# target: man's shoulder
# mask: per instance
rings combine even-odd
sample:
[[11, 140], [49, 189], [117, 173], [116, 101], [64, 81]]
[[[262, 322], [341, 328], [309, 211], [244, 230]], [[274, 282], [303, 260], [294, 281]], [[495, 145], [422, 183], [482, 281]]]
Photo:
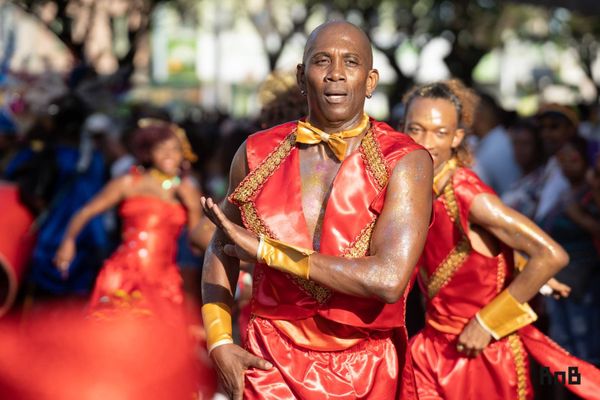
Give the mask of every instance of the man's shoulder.
[[458, 167], [451, 178], [454, 186], [457, 197], [466, 191], [472, 196], [481, 193], [486, 193], [495, 194], [495, 191], [490, 187], [471, 169], [467, 167]]
[[[246, 141], [246, 154], [249, 168], [254, 169], [267, 157], [272, 154], [275, 149], [279, 149], [286, 153], [292, 145], [291, 141], [284, 140], [293, 132], [297, 125], [297, 121], [292, 121], [267, 129], [259, 131], [249, 136]], [[277, 151], [277, 154], [282, 153]]]
[[275, 140], [280, 140], [288, 136], [293, 130], [297, 125], [297, 121], [290, 121], [285, 123], [261, 130], [250, 135], [248, 138], [249, 141], [258, 142]]

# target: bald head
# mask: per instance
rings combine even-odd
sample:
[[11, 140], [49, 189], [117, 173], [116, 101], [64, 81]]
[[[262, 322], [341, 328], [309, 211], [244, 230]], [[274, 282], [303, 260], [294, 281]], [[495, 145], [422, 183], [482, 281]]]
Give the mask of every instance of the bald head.
[[306, 63], [309, 54], [321, 37], [330, 35], [333, 37], [350, 37], [365, 56], [365, 60], [369, 69], [372, 68], [373, 60], [372, 50], [370, 41], [365, 32], [353, 24], [346, 21], [330, 21], [322, 24], [313, 30], [309, 36], [305, 45], [303, 56], [303, 63]]

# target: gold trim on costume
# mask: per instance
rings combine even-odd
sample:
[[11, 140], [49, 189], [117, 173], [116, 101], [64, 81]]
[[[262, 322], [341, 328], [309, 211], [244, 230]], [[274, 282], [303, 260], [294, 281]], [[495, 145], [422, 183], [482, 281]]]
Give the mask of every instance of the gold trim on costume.
[[375, 139], [372, 127], [371, 126], [363, 139], [360, 148], [362, 157], [367, 170], [375, 179], [380, 189], [383, 189], [387, 184], [389, 177], [389, 171], [382, 152], [376, 139]]
[[431, 299], [438, 293], [441, 288], [447, 284], [468, 256], [471, 249], [469, 240], [461, 225], [458, 206], [455, 198], [454, 187], [451, 176], [449, 183], [444, 187], [444, 203], [445, 209], [452, 222], [456, 225], [461, 232], [462, 236], [459, 242], [433, 272], [427, 284], [428, 295]]
[[428, 294], [430, 299], [437, 295], [440, 289], [448, 283], [467, 257], [471, 248], [469, 243], [464, 236], [453, 250], [445, 258], [435, 270], [432, 275], [427, 286]]
[[[253, 201], [254, 196], [262, 187], [270, 176], [276, 171], [279, 166], [289, 155], [295, 144], [295, 131], [293, 131], [252, 171], [244, 178], [240, 184], [234, 191], [231, 196], [232, 201], [239, 205], [242, 219], [247, 227], [257, 235], [261, 234], [277, 240], [276, 235], [269, 229], [258, 213], [255, 205]], [[285, 275], [301, 289], [303, 290], [321, 304], [325, 303], [331, 296], [332, 292], [328, 289], [319, 285], [313, 281], [286, 273]]]
[[258, 235], [262, 234], [274, 237], [273, 233], [270, 231], [264, 222], [260, 217], [253, 202], [248, 202], [241, 205], [241, 210], [242, 219], [246, 225], [250, 228], [251, 231]]
[[357, 258], [365, 256], [367, 254], [369, 247], [376, 220], [374, 219], [365, 226], [361, 231], [359, 235], [352, 244], [351, 244], [343, 251], [343, 256], [347, 258]]
[[[440, 171], [441, 172], [436, 173], [433, 179], [433, 190], [436, 195], [436, 196], [440, 194], [438, 189], [437, 188], [437, 184], [446, 174], [449, 171], [456, 168], [458, 162], [457, 162], [456, 158], [452, 158], [446, 162]], [[452, 175], [451, 174], [450, 179], [452, 179]]]
[[527, 375], [526, 360], [523, 345], [517, 333], [515, 333], [508, 336], [507, 338], [513, 358], [515, 365], [516, 372], [517, 376], [517, 400], [525, 400], [527, 392]]
[[305, 279], [295, 275], [287, 274], [292, 280], [314, 298], [319, 304], [323, 304], [327, 302], [331, 296], [333, 294], [331, 290], [318, 284], [314, 281]]
[[506, 262], [505, 257], [503, 253], [500, 253], [497, 258], [498, 262], [497, 263], [497, 293], [501, 292], [504, 286], [505, 278], [505, 272]]
[[231, 196], [234, 201], [239, 204], [251, 201], [255, 194], [264, 184], [268, 177], [272, 175], [284, 159], [288, 156], [295, 144], [295, 129], [291, 134], [286, 137], [258, 166], [246, 176], [235, 190]]
[[464, 234], [462, 227], [460, 223], [460, 218], [458, 206], [455, 195], [453, 182], [452, 184], [451, 180], [444, 188], [443, 192], [444, 198], [445, 208], [449, 217], [453, 223], [457, 224], [460, 230]]

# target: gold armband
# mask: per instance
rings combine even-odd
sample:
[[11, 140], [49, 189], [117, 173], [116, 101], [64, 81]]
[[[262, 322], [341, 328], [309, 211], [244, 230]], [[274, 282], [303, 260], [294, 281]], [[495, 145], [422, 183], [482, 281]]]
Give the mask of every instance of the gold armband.
[[217, 347], [225, 344], [229, 344], [233, 343], [231, 313], [229, 306], [223, 303], [207, 303], [202, 306], [202, 316], [207, 338], [207, 347], [209, 354]]
[[477, 313], [476, 317], [481, 326], [497, 340], [516, 331], [517, 330], [535, 321], [538, 317], [527, 303], [520, 304], [509, 292], [507, 288]]
[[307, 279], [309, 278], [309, 256], [315, 252], [312, 250], [306, 249], [287, 244], [261, 235], [259, 245], [257, 252], [257, 259], [262, 262], [271, 267]]

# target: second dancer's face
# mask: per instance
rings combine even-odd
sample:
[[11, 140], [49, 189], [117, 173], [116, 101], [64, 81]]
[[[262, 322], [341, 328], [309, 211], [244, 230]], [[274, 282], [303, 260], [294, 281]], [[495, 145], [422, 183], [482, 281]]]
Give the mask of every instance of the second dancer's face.
[[444, 99], [416, 98], [411, 102], [407, 111], [404, 128], [405, 133], [409, 135], [419, 144], [426, 148], [432, 156], [434, 163], [434, 169], [436, 172], [452, 157], [453, 149], [459, 146], [464, 136], [464, 131], [458, 128], [458, 117], [456, 109], [453, 103]]
[[174, 175], [178, 174], [180, 166], [183, 160], [183, 154], [180, 142], [176, 137], [172, 137], [156, 144], [153, 148], [151, 153], [153, 166], [162, 172], [169, 175]]

